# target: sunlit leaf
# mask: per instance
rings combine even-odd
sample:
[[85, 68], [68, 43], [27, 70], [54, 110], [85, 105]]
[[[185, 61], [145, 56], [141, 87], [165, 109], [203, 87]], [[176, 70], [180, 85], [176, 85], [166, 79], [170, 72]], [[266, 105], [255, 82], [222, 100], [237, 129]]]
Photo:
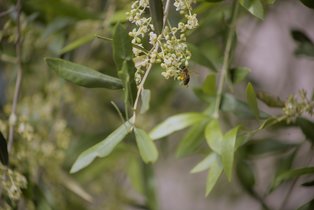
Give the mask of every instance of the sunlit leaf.
[[90, 164], [91, 164], [93, 160], [97, 157], [105, 157], [109, 155], [111, 153], [118, 143], [120, 143], [124, 138], [130, 131], [133, 126], [130, 122], [131, 121], [127, 121], [119, 127], [103, 140], [100, 142], [81, 153], [73, 165], [71, 169], [70, 173], [74, 173], [84, 168]]
[[210, 168], [214, 163], [214, 161], [217, 161], [217, 154], [213, 153], [210, 154], [195, 166], [191, 171], [191, 173], [196, 173], [204, 171]]
[[60, 50], [59, 54], [63, 54], [65, 53], [73, 50], [92, 41], [95, 37], [95, 35], [93, 34], [90, 34], [86, 35], [78, 39], [77, 39], [70, 43]]
[[259, 119], [259, 115], [260, 116], [258, 107], [256, 97], [255, 91], [251, 83], [250, 82], [247, 86], [246, 91], [247, 97], [247, 101], [249, 106], [251, 110], [254, 114], [257, 119]]
[[240, 127], [235, 127], [224, 135], [221, 147], [221, 157], [224, 170], [227, 176], [229, 181], [231, 180], [232, 176], [232, 172], [234, 160], [235, 149], [235, 145], [238, 129]]
[[7, 148], [7, 144], [6, 140], [1, 132], [0, 133], [0, 160], [2, 164], [8, 166], [9, 162], [9, 157]]
[[206, 126], [205, 131], [205, 137], [208, 144], [212, 150], [219, 154], [221, 154], [221, 150], [223, 138], [223, 134], [220, 127], [219, 121], [216, 119], [214, 119]]
[[264, 17], [264, 10], [263, 6], [261, 2], [261, 0], [240, 0], [240, 4], [252, 14], [257, 17], [261, 19], [265, 18]]
[[150, 133], [151, 138], [155, 140], [166, 136], [171, 134], [179, 130], [183, 129], [199, 122], [209, 117], [205, 115], [200, 113], [183, 113], [185, 114], [180, 114], [170, 117], [163, 122], [156, 126]]
[[99, 88], [118, 89], [122, 89], [122, 84], [120, 79], [110, 76], [101, 73], [88, 67], [58, 58], [44, 58], [50, 70], [54, 71], [61, 77], [68, 81], [80, 86], [91, 88]]
[[142, 158], [145, 163], [154, 162], [157, 160], [158, 156], [158, 151], [153, 141], [147, 133], [143, 130], [138, 128], [134, 128], [135, 135], [137, 144], [139, 149], [140, 154]]
[[213, 162], [213, 163], [209, 170], [209, 173], [207, 178], [206, 189], [206, 196], [210, 193], [218, 180], [223, 170], [222, 164], [221, 164], [219, 159], [215, 159], [217, 160]]
[[141, 93], [141, 99], [142, 103], [140, 113], [142, 113], [142, 114], [149, 110], [150, 105], [151, 91], [147, 89], [143, 89]]
[[164, 14], [163, 9], [164, 11], [163, 4], [162, 0], [149, 0], [149, 5], [150, 13], [152, 18], [152, 22], [156, 33], [157, 33], [157, 35], [161, 34], [163, 27], [163, 22]]

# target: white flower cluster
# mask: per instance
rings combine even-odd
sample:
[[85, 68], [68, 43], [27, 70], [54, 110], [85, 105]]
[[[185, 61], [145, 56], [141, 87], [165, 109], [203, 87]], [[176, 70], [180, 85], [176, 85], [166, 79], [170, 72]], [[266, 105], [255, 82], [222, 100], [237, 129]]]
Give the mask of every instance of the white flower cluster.
[[[129, 34], [132, 38], [133, 49], [135, 65], [137, 70], [135, 77], [137, 84], [139, 84], [143, 74], [150, 64], [159, 63], [164, 70], [161, 74], [167, 79], [172, 78], [180, 80], [181, 71], [182, 66], [188, 66], [188, 62], [191, 57], [191, 53], [188, 49], [186, 41], [186, 31], [194, 29], [198, 26], [198, 21], [195, 14], [192, 13], [191, 5], [195, 0], [175, 0], [174, 6], [183, 18], [176, 26], [171, 26], [169, 22], [166, 23], [161, 34], [158, 36], [154, 30], [151, 17], [144, 16], [146, 15], [149, 8], [149, 0], [135, 0], [131, 7], [131, 11], [127, 14], [129, 21], [135, 25], [135, 27]], [[149, 49], [145, 49], [143, 44], [145, 39], [147, 39], [150, 45]]]

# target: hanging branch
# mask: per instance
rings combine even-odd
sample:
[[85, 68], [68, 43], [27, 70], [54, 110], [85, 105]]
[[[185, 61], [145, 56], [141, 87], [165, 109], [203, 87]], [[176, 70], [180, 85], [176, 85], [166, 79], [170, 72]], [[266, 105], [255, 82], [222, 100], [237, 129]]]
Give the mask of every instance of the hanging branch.
[[16, 122], [17, 118], [16, 113], [17, 104], [19, 96], [22, 78], [23, 73], [22, 60], [22, 51], [21, 47], [22, 43], [21, 32], [21, 25], [20, 21], [21, 11], [21, 0], [17, 0], [16, 7], [17, 16], [16, 17], [16, 29], [17, 37], [15, 46], [16, 48], [16, 56], [18, 69], [17, 70], [17, 75], [14, 93], [12, 105], [12, 109], [11, 114], [9, 120], [9, 132], [8, 145], [8, 149], [9, 153], [12, 148], [14, 140], [14, 129]]

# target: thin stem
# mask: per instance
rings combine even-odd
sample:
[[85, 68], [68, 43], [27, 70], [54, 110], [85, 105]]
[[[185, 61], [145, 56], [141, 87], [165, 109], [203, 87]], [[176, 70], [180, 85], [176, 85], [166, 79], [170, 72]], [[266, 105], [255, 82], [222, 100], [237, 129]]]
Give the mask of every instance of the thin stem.
[[5, 11], [1, 12], [0, 13], [0, 17], [1, 17], [5, 16], [9, 14], [15, 10], [15, 8], [11, 8]]
[[12, 105], [12, 110], [9, 121], [9, 130], [8, 147], [8, 151], [10, 152], [12, 148], [14, 139], [14, 129], [16, 121], [16, 112], [17, 104], [19, 96], [22, 79], [23, 71], [22, 64], [22, 60], [21, 55], [22, 57], [21, 46], [22, 42], [21, 37], [21, 26], [20, 22], [21, 10], [21, 0], [17, 0], [16, 7], [17, 14], [16, 27], [17, 38], [16, 43], [16, 53], [18, 68], [17, 73], [17, 77], [15, 87], [13, 100]]
[[[295, 178], [290, 186], [288, 191], [285, 197], [282, 202], [280, 207], [279, 210], [285, 210], [286, 208], [286, 206], [296, 185], [300, 177], [296, 177], [298, 178]], [[313, 158], [313, 147], [311, 147], [309, 151], [309, 154], [307, 154], [311, 157], [308, 160], [306, 164], [306, 166], [309, 166]]]
[[227, 73], [229, 65], [231, 53], [232, 45], [234, 37], [236, 24], [236, 19], [238, 11], [239, 4], [237, 0], [233, 2], [233, 8], [231, 20], [228, 33], [226, 46], [224, 52], [224, 56], [222, 68], [221, 68], [219, 77], [217, 93], [217, 97], [216, 101], [214, 115], [212, 115], [216, 118], [218, 118], [219, 114], [219, 109], [222, 97], [223, 88], [224, 86], [225, 78], [227, 75]]

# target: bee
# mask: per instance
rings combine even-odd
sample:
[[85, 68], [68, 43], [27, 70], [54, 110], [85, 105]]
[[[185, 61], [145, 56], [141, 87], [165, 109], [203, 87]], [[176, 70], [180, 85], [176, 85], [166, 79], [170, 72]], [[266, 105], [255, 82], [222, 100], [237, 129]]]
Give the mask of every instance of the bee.
[[190, 80], [190, 76], [189, 71], [187, 67], [183, 65], [183, 66], [180, 67], [180, 72], [178, 76], [178, 80], [182, 81], [182, 83], [183, 85], [188, 86]]

